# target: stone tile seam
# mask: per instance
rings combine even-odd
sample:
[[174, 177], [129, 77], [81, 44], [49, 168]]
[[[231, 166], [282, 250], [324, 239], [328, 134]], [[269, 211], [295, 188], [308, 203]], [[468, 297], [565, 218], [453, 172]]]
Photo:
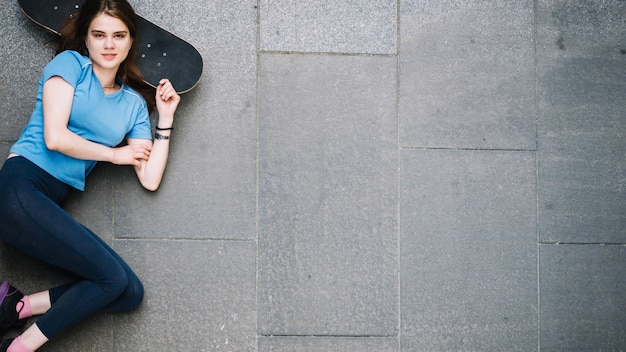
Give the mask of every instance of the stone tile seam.
[[373, 338], [371, 339], [380, 338], [387, 338], [394, 339], [400, 336], [399, 335], [304, 335], [306, 334], [300, 335], [290, 335], [268, 334], [257, 334], [257, 337], [266, 338], [270, 338], [274, 337], [283, 338], [287, 337], [288, 338]]
[[265, 55], [291, 55], [314, 56], [339, 56], [362, 57], [399, 57], [398, 53], [385, 54], [373, 53], [361, 53], [339, 52], [314, 52], [292, 51], [283, 51], [259, 50], [258, 53]]
[[402, 304], [403, 300], [402, 287], [402, 245], [401, 236], [402, 230], [401, 219], [402, 206], [401, 208], [402, 194], [402, 161], [401, 116], [401, 85], [402, 81], [401, 68], [401, 0], [396, 0], [396, 49], [395, 62], [396, 84], [395, 91], [396, 95], [395, 99], [396, 115], [396, 144], [397, 148], [396, 161], [396, 244], [397, 258], [396, 266], [397, 297], [396, 308], [397, 316], [396, 329], [397, 333], [396, 340], [401, 350], [403, 319]]
[[114, 237], [113, 241], [143, 242], [201, 242], [234, 243], [248, 243], [255, 244], [257, 240], [250, 240], [228, 239], [222, 239], [200, 238], [180, 238], [176, 237], [168, 238], [140, 238], [118, 237]]
[[494, 148], [464, 148], [442, 147], [410, 147], [404, 146], [406, 147], [400, 147], [401, 150], [427, 151], [475, 151], [498, 152], [530, 152], [534, 153], [538, 151], [534, 149], [512, 149], [500, 148], [502, 149]]
[[594, 246], [617, 247], [626, 247], [626, 243], [622, 243], [616, 242], [617, 243], [607, 242], [539, 242], [538, 245], [541, 246]]
[[[256, 0], [256, 11], [255, 56], [255, 114], [254, 118], [255, 124], [255, 193], [255, 208], [254, 212], [255, 220], [253, 236], [255, 240], [255, 264], [254, 268], [255, 272], [254, 295], [254, 330], [255, 334], [259, 331], [261, 315], [259, 312], [261, 304], [260, 301], [260, 258], [259, 239], [261, 231], [260, 227], [261, 219], [260, 213], [261, 185], [261, 131], [260, 127], [261, 123], [261, 92], [260, 88], [261, 78], [261, 6], [261, 0]], [[259, 339], [257, 334], [257, 352]]]
[[536, 345], [537, 351], [541, 351], [542, 321], [543, 318], [541, 312], [542, 307], [541, 276], [542, 271], [541, 260], [541, 245], [540, 240], [541, 236], [540, 221], [540, 199], [539, 190], [540, 186], [539, 163], [540, 156], [539, 147], [539, 84], [538, 67], [539, 67], [537, 46], [538, 32], [537, 26], [539, 13], [539, 8], [538, 0], [532, 0], [533, 11], [532, 18], [532, 43], [533, 65], [534, 100], [533, 104], [534, 122], [534, 137], [535, 137], [533, 154], [535, 159], [535, 168], [534, 172], [535, 182], [535, 229], [536, 253], [535, 262], [536, 302], [537, 307], [536, 314]]

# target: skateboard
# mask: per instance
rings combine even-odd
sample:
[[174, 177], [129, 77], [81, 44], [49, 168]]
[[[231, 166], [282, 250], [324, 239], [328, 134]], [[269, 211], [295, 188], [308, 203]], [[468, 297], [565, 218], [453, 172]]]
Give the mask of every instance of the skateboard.
[[[138, 53], [136, 61], [144, 77], [144, 81], [152, 87], [156, 87], [161, 78], [168, 78], [172, 83], [174, 87], [179, 94], [185, 93], [191, 90], [198, 84], [203, 68], [203, 60], [201, 55], [192, 45], [142, 17], [138, 16], [138, 45]], [[70, 15], [78, 12], [81, 5], [87, 0], [18, 0], [19, 5], [25, 15], [38, 25], [60, 36], [61, 26]]]

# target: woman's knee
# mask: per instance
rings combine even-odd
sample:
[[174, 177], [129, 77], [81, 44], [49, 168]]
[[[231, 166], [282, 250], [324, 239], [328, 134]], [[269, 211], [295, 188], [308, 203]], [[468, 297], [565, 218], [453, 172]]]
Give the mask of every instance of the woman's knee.
[[122, 259], [112, 255], [112, 260], [107, 264], [106, 280], [103, 281], [110, 287], [106, 288], [107, 292], [111, 294], [113, 299], [109, 307], [104, 310], [117, 311], [129, 311], [134, 309], [140, 305], [144, 297], [144, 286], [138, 277]]
[[112, 297], [116, 297], [124, 293], [129, 285], [129, 279], [125, 271], [121, 267], [117, 267], [112, 265], [108, 269], [103, 279], [99, 283], [104, 291], [111, 295]]
[[144, 296], [144, 287], [142, 283], [139, 279], [135, 277], [134, 279], [129, 277], [128, 285], [126, 290], [123, 294], [123, 297], [128, 310], [132, 310], [136, 308], [140, 305], [143, 300]]
[[108, 312], [125, 312], [130, 311], [136, 309], [140, 305], [143, 300], [144, 296], [144, 289], [143, 285], [136, 276], [129, 276], [128, 284], [125, 289], [117, 298], [102, 310]]

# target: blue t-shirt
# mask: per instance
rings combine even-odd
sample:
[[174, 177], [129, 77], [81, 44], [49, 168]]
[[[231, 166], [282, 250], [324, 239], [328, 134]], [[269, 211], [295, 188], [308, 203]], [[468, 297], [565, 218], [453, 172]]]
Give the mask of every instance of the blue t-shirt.
[[85, 139], [110, 147], [116, 147], [126, 138], [151, 139], [150, 118], [145, 100], [135, 91], [124, 84], [116, 93], [105, 94], [101, 85], [94, 73], [90, 59], [74, 51], [64, 51], [51, 60], [44, 70], [39, 85], [35, 107], [28, 124], [23, 130], [19, 139], [10, 151], [28, 159], [58, 179], [79, 190], [84, 190], [85, 178], [96, 164], [96, 161], [76, 159], [59, 152], [48, 150], [44, 141], [44, 125], [42, 99], [43, 84], [52, 77], [59, 76], [74, 87], [74, 96], [68, 126], [69, 130]]

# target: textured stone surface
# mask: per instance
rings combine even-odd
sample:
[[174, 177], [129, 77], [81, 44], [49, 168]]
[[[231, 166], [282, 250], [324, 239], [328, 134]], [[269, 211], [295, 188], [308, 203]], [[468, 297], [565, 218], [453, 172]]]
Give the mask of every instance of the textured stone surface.
[[183, 349], [198, 351], [256, 351], [256, 304], [255, 244], [250, 242], [188, 241], [116, 241], [116, 249], [140, 275], [146, 289], [145, 301], [136, 313], [116, 316], [113, 351], [171, 351]]
[[29, 120], [34, 104], [39, 80], [44, 66], [54, 56], [54, 45], [49, 41], [56, 37], [42, 28], [31, 22], [21, 11], [17, 1], [6, 1], [0, 8], [0, 16], [3, 20], [0, 29], [0, 61], [3, 65], [0, 69], [0, 117], [0, 142], [16, 141], [22, 129]]
[[[154, 194], [141, 189], [131, 168], [101, 164], [89, 178], [86, 193], [73, 195], [65, 206], [74, 216], [119, 250], [146, 283], [147, 297], [141, 308], [129, 314], [99, 314], [44, 347], [40, 351], [314, 351], [376, 352], [423, 351], [538, 351], [565, 351], [625, 349], [624, 293], [625, 184], [626, 2], [598, 0], [479, 1], [475, 0], [325, 1], [300, 2], [247, 0], [230, 2], [131, 0], [139, 13], [194, 44], [204, 56], [205, 68], [199, 87], [184, 96], [177, 115], [169, 165], [161, 189]], [[53, 54], [51, 36], [23, 16], [15, 0], [0, 8], [3, 20], [0, 32], [0, 165], [30, 116], [41, 70]], [[73, 279], [0, 243], [0, 276], [33, 293]]]
[[197, 88], [183, 96], [177, 114], [171, 145], [170, 161], [161, 189], [155, 195], [141, 190], [130, 169], [118, 176], [116, 187], [116, 234], [121, 237], [165, 238], [255, 239], [256, 171], [256, 117], [255, 113], [256, 89], [256, 1], [222, 2], [200, 5], [187, 2], [164, 3], [165, 8], [144, 1], [135, 3], [137, 11], [195, 45], [203, 56], [205, 65], [203, 77]]
[[395, 202], [397, 198], [396, 177], [397, 160], [395, 106], [395, 59], [378, 57], [263, 55], [261, 59], [260, 106], [259, 273], [259, 331], [266, 335], [362, 335], [392, 336], [397, 334], [397, 230]]
[[578, 245], [542, 245], [540, 251], [541, 342], [541, 351], [621, 351], [626, 345], [626, 280], [624, 276], [626, 269], [626, 248], [621, 246]]
[[624, 98], [626, 86], [626, 1], [609, 2], [593, 1], [577, 4], [566, 1], [541, 1], [538, 10], [537, 44], [539, 153], [539, 201], [541, 240], [545, 242], [602, 243], [626, 243], [626, 117]]
[[402, 350], [413, 351], [445, 351], [462, 350], [485, 351], [529, 351], [537, 347], [537, 290], [535, 166], [534, 154], [527, 152], [429, 151], [402, 151], [401, 156], [401, 192], [400, 196], [402, 328], [401, 332]]
[[535, 149], [534, 98], [535, 93], [533, 47], [533, 2], [529, 0], [519, 1], [492, 1], [488, 2], [472, 0], [436, 1], [403, 0], [401, 4], [400, 63], [400, 142], [403, 147], [469, 148], [490, 149]]
[[352, 352], [356, 351], [389, 352], [398, 352], [398, 338], [351, 338], [341, 337], [337, 338], [313, 337], [259, 337], [259, 352]]
[[353, 1], [349, 0], [321, 0], [301, 1], [279, 0], [260, 0], [260, 45], [262, 51], [287, 52], [316, 52], [384, 54], [395, 54], [397, 50], [397, 1], [387, 0]]

